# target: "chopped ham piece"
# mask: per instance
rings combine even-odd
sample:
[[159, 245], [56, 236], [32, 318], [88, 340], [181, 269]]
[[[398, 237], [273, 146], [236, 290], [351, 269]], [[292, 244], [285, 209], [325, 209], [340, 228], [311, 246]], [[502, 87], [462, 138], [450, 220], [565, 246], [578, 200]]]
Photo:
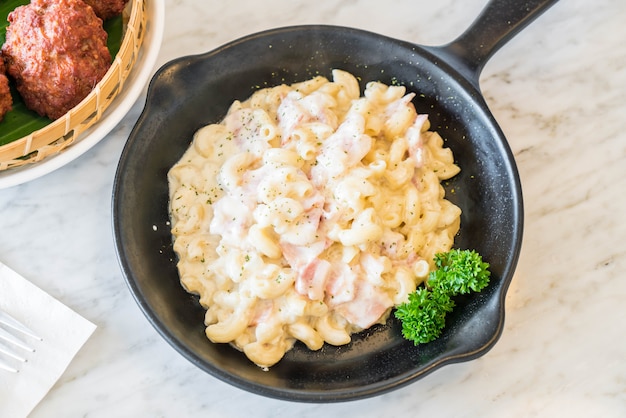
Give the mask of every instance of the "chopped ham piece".
[[357, 275], [353, 269], [348, 265], [344, 264], [335, 265], [333, 271], [326, 284], [326, 302], [329, 306], [333, 306], [353, 300], [355, 296], [355, 282], [358, 280]]
[[253, 315], [248, 326], [255, 326], [266, 321], [271, 318], [274, 311], [274, 305], [273, 300], [264, 299], [259, 301], [255, 307], [255, 310]]
[[327, 246], [327, 240], [321, 240], [305, 246], [298, 246], [284, 242], [280, 242], [280, 247], [287, 262], [294, 270], [300, 270], [304, 268], [321, 254]]
[[295, 284], [296, 291], [300, 294], [307, 297], [311, 300], [317, 301], [324, 299], [324, 291], [326, 283], [331, 273], [331, 264], [326, 260], [315, 259], [301, 270], [298, 275]]
[[356, 283], [356, 293], [353, 300], [336, 306], [335, 310], [342, 315], [350, 322], [365, 330], [379, 321], [381, 317], [389, 308], [393, 306], [393, 302], [384, 291], [379, 290], [367, 280], [358, 280]]

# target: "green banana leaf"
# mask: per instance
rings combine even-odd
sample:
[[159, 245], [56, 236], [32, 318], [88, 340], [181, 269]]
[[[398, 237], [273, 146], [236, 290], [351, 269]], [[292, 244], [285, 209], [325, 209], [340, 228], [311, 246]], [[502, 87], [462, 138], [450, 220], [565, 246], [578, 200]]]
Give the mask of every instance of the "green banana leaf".
[[[33, 132], [44, 127], [53, 121], [48, 118], [39, 116], [38, 114], [28, 109], [15, 89], [11, 85], [11, 91], [13, 99], [13, 109], [6, 114], [2, 122], [0, 122], [0, 146], [7, 144], [28, 135]], [[108, 34], [108, 47], [113, 58], [117, 53], [121, 45], [123, 37], [123, 20], [121, 16], [117, 16], [104, 22], [104, 28]], [[28, 4], [31, 0], [0, 0], [0, 45], [4, 44], [6, 32], [6, 28], [8, 25], [7, 17], [9, 13], [17, 7], [23, 5]]]

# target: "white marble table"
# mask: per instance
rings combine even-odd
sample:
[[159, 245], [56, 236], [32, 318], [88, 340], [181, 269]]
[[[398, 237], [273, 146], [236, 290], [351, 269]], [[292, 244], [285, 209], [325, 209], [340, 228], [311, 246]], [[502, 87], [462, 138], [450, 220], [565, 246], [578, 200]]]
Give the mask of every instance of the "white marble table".
[[[438, 417], [626, 417], [626, 174], [626, 2], [622, 0], [562, 0], [498, 52], [482, 73], [481, 84], [489, 104], [512, 146], [519, 166], [525, 197], [526, 225], [522, 255], [507, 300], [506, 328], [496, 347], [475, 361], [445, 367], [402, 389], [367, 400], [328, 405], [300, 404], [263, 398], [234, 388], [200, 371], [175, 352], [147, 322], [128, 291], [116, 261], [110, 221], [112, 181], [122, 147], [143, 106], [143, 94], [126, 117], [103, 141], [72, 163], [31, 182], [0, 191], [0, 260], [99, 326], [59, 381], [34, 411], [31, 417], [274, 417], [278, 416], [325, 417], [433, 416]], [[182, 55], [204, 52], [248, 33], [279, 26], [304, 23], [325, 23], [352, 26], [423, 44], [435, 45], [450, 41], [464, 29], [485, 4], [485, 0], [452, 1], [407, 0], [388, 2], [368, 0], [311, 2], [279, 0], [253, 1], [166, 0], [167, 20], [158, 65]]]

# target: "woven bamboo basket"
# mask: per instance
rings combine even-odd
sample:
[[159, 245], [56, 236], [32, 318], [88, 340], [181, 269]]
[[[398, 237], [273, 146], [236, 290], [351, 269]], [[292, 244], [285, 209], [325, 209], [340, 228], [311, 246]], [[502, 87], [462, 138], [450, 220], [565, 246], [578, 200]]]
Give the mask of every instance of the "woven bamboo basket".
[[62, 117], [42, 128], [24, 137], [4, 145], [0, 147], [0, 171], [41, 161], [47, 157], [57, 153], [81, 139], [81, 134], [99, 120], [112, 102], [122, 90], [125, 82], [137, 59], [144, 36], [146, 27], [145, 0], [130, 0], [123, 13], [124, 25], [124, 33], [119, 51], [114, 58], [111, 66], [105, 75], [86, 98]]

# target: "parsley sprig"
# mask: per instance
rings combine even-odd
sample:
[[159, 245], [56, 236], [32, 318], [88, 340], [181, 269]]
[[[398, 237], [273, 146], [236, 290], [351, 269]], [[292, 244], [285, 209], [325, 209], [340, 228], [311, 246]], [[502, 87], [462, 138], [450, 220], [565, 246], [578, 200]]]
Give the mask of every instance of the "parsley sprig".
[[408, 301], [398, 306], [394, 315], [402, 322], [402, 336], [416, 345], [433, 341], [440, 336], [445, 324], [446, 315], [453, 310], [455, 304], [452, 298], [457, 295], [473, 292], [479, 292], [488, 285], [490, 277], [489, 264], [483, 261], [481, 256], [475, 250], [465, 250], [453, 249], [446, 253], [437, 253], [434, 258], [436, 269], [431, 271], [424, 287], [419, 288], [408, 296]]

